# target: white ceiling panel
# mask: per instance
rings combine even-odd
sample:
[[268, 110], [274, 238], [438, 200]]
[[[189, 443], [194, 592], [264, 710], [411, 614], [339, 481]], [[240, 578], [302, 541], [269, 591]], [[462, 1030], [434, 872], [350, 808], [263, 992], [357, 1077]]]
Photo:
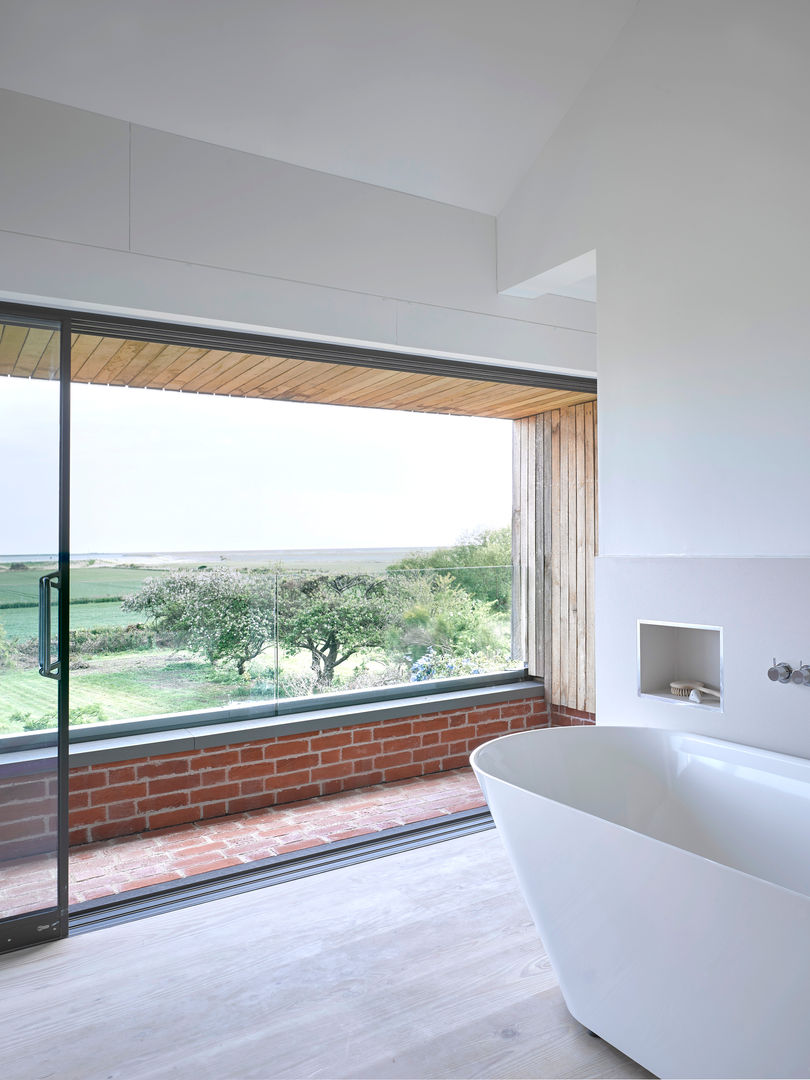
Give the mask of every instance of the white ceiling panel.
[[637, 0], [228, 0], [0, 0], [0, 86], [139, 124], [491, 214], [499, 211], [614, 41]]

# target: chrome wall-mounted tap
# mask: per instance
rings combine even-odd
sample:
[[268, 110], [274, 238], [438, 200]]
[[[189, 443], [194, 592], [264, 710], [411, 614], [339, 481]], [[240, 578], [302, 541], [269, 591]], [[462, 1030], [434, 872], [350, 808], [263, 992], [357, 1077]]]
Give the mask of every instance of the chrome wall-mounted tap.
[[784, 662], [777, 663], [774, 657], [773, 665], [767, 670], [768, 677], [771, 681], [783, 683], [788, 683], [792, 678], [793, 670], [790, 665]]

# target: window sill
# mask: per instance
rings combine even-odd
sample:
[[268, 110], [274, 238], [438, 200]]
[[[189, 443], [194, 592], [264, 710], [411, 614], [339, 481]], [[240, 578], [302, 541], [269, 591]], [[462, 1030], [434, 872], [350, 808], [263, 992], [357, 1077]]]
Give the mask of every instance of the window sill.
[[262, 718], [196, 727], [179, 727], [161, 731], [92, 740], [72, 744], [70, 748], [70, 766], [75, 767], [143, 758], [151, 755], [190, 751], [299, 733], [337, 729], [361, 724], [463, 709], [525, 698], [540, 698], [545, 695], [542, 682], [524, 679], [477, 688], [449, 692], [399, 698], [344, 706], [310, 710], [280, 717]]

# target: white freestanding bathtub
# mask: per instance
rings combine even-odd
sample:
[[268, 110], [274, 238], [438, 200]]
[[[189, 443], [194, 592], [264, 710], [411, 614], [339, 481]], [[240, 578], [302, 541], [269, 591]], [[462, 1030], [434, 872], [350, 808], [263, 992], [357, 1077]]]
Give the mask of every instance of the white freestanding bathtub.
[[568, 1009], [581, 1023], [660, 1077], [810, 1077], [810, 761], [700, 736], [652, 729], [596, 726], [539, 730], [500, 737], [473, 752], [472, 764], [557, 975]]

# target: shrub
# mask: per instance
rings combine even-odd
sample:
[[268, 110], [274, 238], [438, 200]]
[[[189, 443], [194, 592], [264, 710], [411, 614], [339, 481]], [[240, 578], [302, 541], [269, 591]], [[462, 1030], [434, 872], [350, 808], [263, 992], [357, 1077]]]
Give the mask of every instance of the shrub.
[[417, 682], [448, 678], [459, 678], [502, 669], [508, 659], [506, 651], [497, 650], [475, 653], [465, 656], [439, 653], [431, 647], [425, 654], [411, 665], [410, 682]]
[[69, 651], [71, 656], [104, 654], [122, 652], [151, 650], [156, 647], [175, 647], [178, 642], [178, 635], [171, 633], [157, 630], [144, 624], [132, 624], [124, 627], [118, 626], [79, 628], [70, 631], [69, 642]]
[[463, 535], [455, 545], [438, 549], [424, 554], [412, 555], [389, 567], [391, 571], [440, 569], [451, 575], [454, 583], [478, 600], [492, 603], [494, 611], [507, 612], [511, 609], [512, 566], [511, 527], [483, 530]]
[[[81, 706], [77, 706], [69, 710], [69, 722], [72, 726], [84, 724], [99, 723], [105, 722], [108, 718], [101, 705], [97, 703], [92, 703]], [[28, 714], [14, 714], [10, 719], [23, 719], [23, 730], [30, 731], [53, 729], [57, 727], [57, 713], [50, 713], [31, 720], [29, 712]]]
[[391, 647], [410, 660], [417, 660], [432, 649], [436, 655], [461, 656], [494, 648], [497, 644], [492, 615], [493, 602], [477, 600], [455, 584], [449, 574], [417, 575], [408, 584], [409, 597], [402, 606], [399, 625], [389, 629], [389, 642]]
[[8, 639], [4, 626], [0, 623], [0, 668], [12, 666], [15, 651], [12, 644]]

